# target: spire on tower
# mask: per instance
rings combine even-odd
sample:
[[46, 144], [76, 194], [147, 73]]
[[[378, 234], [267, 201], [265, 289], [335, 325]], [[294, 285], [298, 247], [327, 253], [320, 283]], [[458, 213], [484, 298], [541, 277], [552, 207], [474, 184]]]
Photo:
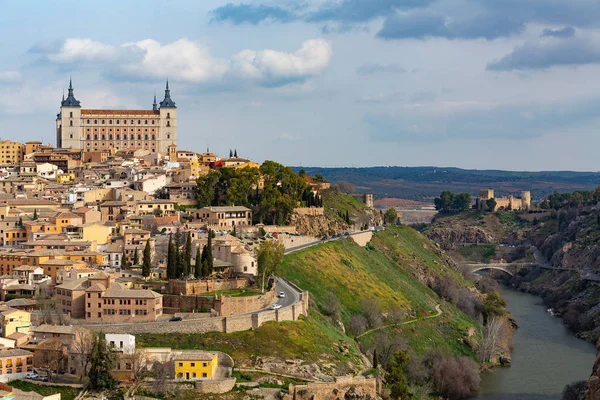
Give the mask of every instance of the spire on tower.
[[173, 102], [170, 96], [170, 91], [169, 87], [168, 78], [166, 82], [165, 95], [164, 100], [160, 102], [160, 107], [176, 108], [175, 102]]
[[64, 99], [64, 91], [63, 94], [63, 99], [61, 103], [61, 106], [75, 107], [80, 107], [80, 103], [74, 96], [74, 91], [71, 76], [69, 82], [68, 95], [66, 99]]
[[157, 104], [156, 95], [156, 91], [154, 94], [153, 109], [153, 111], [156, 111], [158, 109]]

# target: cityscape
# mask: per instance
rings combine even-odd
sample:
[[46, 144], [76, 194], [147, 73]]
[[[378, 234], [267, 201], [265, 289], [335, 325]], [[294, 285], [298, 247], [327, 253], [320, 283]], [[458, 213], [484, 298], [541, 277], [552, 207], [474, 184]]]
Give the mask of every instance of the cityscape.
[[9, 4], [0, 18], [0, 29], [10, 41], [1, 44], [0, 98], [0, 400], [253, 400], [594, 400], [600, 398], [600, 174], [595, 166], [597, 37], [598, 4], [585, 0], [563, 3], [526, 0], [518, 3], [387, 0], [285, 1], [234, 3], [220, 1], [134, 4], [108, 0], [103, 8], [67, 0], [52, 4], [35, 1]]

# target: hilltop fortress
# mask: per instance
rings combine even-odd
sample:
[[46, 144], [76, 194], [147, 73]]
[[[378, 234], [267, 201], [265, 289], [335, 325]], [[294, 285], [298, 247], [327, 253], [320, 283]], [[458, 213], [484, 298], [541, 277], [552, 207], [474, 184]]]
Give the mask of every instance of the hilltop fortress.
[[494, 189], [484, 189], [480, 191], [480, 195], [476, 200], [476, 206], [479, 211], [488, 211], [487, 200], [494, 198], [496, 202], [496, 206], [495, 209], [489, 211], [494, 211], [499, 209], [514, 210], [526, 210], [530, 208], [531, 204], [531, 195], [530, 191], [522, 191], [520, 197], [515, 197], [511, 195], [507, 197], [494, 197]]

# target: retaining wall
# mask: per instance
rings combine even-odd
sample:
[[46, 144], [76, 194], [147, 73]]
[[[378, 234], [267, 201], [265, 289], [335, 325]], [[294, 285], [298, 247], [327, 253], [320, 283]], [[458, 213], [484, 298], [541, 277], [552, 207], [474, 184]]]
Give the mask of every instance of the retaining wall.
[[282, 398], [286, 400], [343, 400], [349, 392], [360, 393], [365, 398], [377, 398], [377, 394], [381, 394], [381, 383], [375, 378], [369, 378], [348, 376], [346, 377], [336, 377], [335, 382], [312, 382], [305, 385], [289, 385], [289, 393]]
[[247, 278], [232, 278], [230, 279], [191, 279], [169, 280], [168, 287], [168, 293], [175, 295], [192, 295], [224, 290], [231, 290], [249, 287], [249, 283]]
[[202, 393], [213, 393], [217, 394], [226, 393], [232, 390], [236, 382], [236, 378], [226, 378], [228, 379], [216, 380], [198, 380], [194, 382], [195, 389]]
[[167, 322], [167, 321], [144, 323], [114, 324], [81, 324], [85, 327], [96, 332], [109, 333], [127, 333], [131, 334], [150, 333], [162, 334], [169, 333], [204, 333], [214, 331], [227, 333], [247, 330], [256, 329], [266, 322], [273, 321], [294, 321], [298, 319], [300, 315], [308, 316], [308, 292], [302, 292], [299, 301], [292, 305], [284, 307], [278, 310], [273, 310], [235, 315], [217, 317], [184, 319], [177, 322]]

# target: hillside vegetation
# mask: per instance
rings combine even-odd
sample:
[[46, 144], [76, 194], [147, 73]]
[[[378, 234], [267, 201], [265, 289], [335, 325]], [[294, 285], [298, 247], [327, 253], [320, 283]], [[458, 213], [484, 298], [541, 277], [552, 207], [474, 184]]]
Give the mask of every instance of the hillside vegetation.
[[[431, 288], [440, 277], [448, 277], [462, 287], [470, 286], [451, 265], [448, 259], [428, 240], [413, 229], [406, 227], [390, 227], [375, 234], [371, 244], [363, 249], [350, 239], [339, 240], [291, 254], [285, 257], [282, 268], [282, 275], [310, 292], [322, 313], [326, 313], [332, 292], [339, 301], [341, 320], [349, 327], [353, 315], [363, 312], [365, 299], [372, 299], [378, 303], [383, 314], [397, 313], [400, 309], [404, 322], [416, 319], [417, 321], [390, 329], [407, 340], [414, 353], [420, 354], [435, 347], [453, 353], [472, 354], [471, 348], [464, 344], [465, 335], [469, 328], [478, 324], [449, 303], [442, 300]], [[358, 339], [359, 343], [369, 348], [375, 331]], [[436, 304], [441, 304], [442, 313], [439, 317], [425, 319], [436, 314]]]

